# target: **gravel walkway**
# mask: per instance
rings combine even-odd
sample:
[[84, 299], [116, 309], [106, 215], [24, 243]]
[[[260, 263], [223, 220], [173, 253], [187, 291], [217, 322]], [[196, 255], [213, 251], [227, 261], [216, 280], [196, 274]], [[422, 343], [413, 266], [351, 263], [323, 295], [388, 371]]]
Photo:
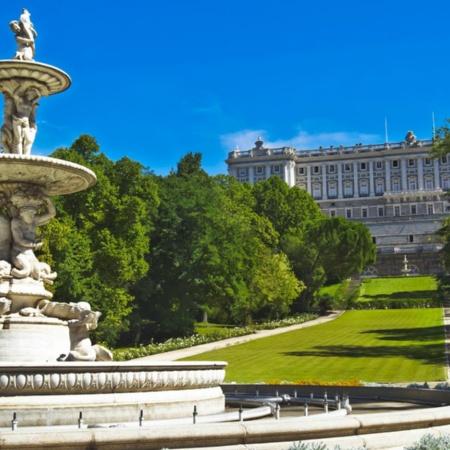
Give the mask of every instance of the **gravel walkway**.
[[333, 320], [345, 312], [343, 311], [334, 311], [326, 316], [322, 316], [317, 319], [300, 324], [271, 330], [263, 330], [249, 335], [232, 338], [187, 348], [134, 359], [133, 361], [153, 362], [156, 361], [174, 361], [183, 358], [189, 357], [209, 351], [219, 349], [230, 346], [240, 344], [256, 339], [263, 338], [312, 326], [321, 324]]

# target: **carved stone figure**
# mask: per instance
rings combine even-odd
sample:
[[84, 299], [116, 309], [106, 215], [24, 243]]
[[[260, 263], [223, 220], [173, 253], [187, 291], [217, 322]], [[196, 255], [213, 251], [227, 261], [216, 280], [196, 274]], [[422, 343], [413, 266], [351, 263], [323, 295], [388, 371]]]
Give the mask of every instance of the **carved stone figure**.
[[412, 131], [408, 131], [405, 137], [406, 144], [410, 146], [414, 144], [416, 140], [416, 137]]
[[35, 203], [41, 199], [35, 196], [34, 197], [28, 196], [22, 191], [18, 192], [13, 200], [18, 211], [18, 215], [11, 220], [12, 243], [11, 256], [11, 260], [14, 267], [11, 271], [12, 276], [19, 278], [23, 278], [30, 277], [36, 280], [42, 280], [47, 283], [51, 284], [56, 277], [56, 273], [52, 273], [48, 264], [39, 262], [35, 255], [33, 250], [40, 248], [42, 245], [42, 241], [36, 239], [36, 231], [37, 227], [48, 223], [56, 215], [56, 210], [49, 197], [43, 196], [47, 211], [42, 214], [38, 214], [39, 205]]
[[10, 259], [11, 251], [12, 236], [11, 229], [11, 219], [6, 213], [6, 208], [8, 203], [8, 199], [6, 195], [2, 192], [0, 192], [0, 278], [2, 278], [4, 273], [6, 274], [4, 265], [6, 264], [9, 269], [7, 275], [11, 274], [10, 273], [11, 267], [9, 263]]
[[92, 314], [88, 314], [82, 319], [68, 320], [71, 349], [67, 358], [66, 361], [111, 361], [113, 358], [112, 353], [104, 347], [99, 345], [92, 345], [92, 341], [89, 337], [89, 330], [97, 328], [97, 321], [101, 314], [97, 311]]
[[33, 61], [35, 54], [35, 44], [34, 39], [38, 36], [30, 19], [30, 13], [25, 9], [23, 9], [19, 21], [14, 21], [10, 22], [10, 28], [15, 34], [15, 39], [18, 45], [18, 49], [13, 59]]
[[12, 92], [12, 94], [4, 93], [4, 98], [5, 102], [4, 109], [4, 122], [1, 129], [2, 135], [1, 142], [5, 153], [23, 154], [27, 155], [31, 153], [31, 149], [37, 132], [37, 128], [35, 116], [37, 107], [39, 106], [38, 101], [41, 96], [41, 92], [34, 86], [29, 86], [25, 83], [17, 86]]

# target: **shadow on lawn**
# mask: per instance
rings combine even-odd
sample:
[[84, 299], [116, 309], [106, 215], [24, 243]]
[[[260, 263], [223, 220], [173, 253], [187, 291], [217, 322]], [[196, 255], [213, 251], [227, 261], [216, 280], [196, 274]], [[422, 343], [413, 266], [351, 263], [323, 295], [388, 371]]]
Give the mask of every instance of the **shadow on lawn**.
[[443, 338], [444, 334], [443, 326], [433, 326], [435, 327], [411, 328], [385, 329], [380, 329], [363, 331], [362, 334], [376, 334], [378, 339], [382, 340], [405, 341], [418, 341], [422, 342], [427, 341], [437, 341]]
[[425, 345], [393, 346], [368, 346], [348, 345], [318, 346], [314, 347], [310, 350], [295, 352], [284, 352], [283, 355], [288, 356], [293, 356], [304, 357], [308, 356], [319, 357], [331, 357], [362, 358], [403, 357], [413, 360], [419, 361], [423, 364], [436, 365], [445, 365], [446, 361], [444, 349], [444, 344], [429, 344]]
[[437, 299], [437, 294], [435, 290], [423, 290], [421, 291], [405, 291], [397, 292], [390, 294], [384, 294], [370, 295], [364, 294], [364, 298], [368, 300], [387, 299], [393, 300], [412, 299]]

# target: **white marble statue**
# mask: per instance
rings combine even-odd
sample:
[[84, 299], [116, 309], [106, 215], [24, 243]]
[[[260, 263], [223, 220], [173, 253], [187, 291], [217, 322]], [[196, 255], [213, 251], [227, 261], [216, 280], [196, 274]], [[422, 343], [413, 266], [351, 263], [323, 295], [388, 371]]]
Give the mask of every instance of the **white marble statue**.
[[[12, 242], [11, 255], [11, 260], [13, 267], [11, 271], [11, 275], [16, 278], [25, 278], [29, 277], [38, 280], [51, 284], [56, 277], [56, 273], [52, 272], [48, 264], [40, 262], [35, 256], [34, 251], [42, 246], [42, 241], [36, 238], [36, 231], [37, 227], [47, 224], [56, 215], [56, 210], [50, 198], [45, 196], [40, 197], [36, 195], [36, 191], [32, 192], [32, 196], [27, 194], [25, 190], [16, 193], [13, 199], [18, 212], [16, 216], [12, 218], [11, 223]], [[38, 214], [40, 203], [43, 200], [46, 206], [46, 210], [43, 214]]]
[[[96, 311], [92, 311], [89, 302], [68, 303], [54, 302], [44, 299], [37, 303], [35, 308], [31, 307], [25, 308], [20, 311], [21, 316], [34, 317], [42, 317], [42, 316], [66, 320], [69, 326], [70, 346], [70, 351], [68, 355], [61, 355], [59, 360], [76, 361], [111, 361], [113, 358], [112, 353], [104, 347], [99, 345], [93, 345], [89, 337], [89, 330], [97, 328], [98, 320], [102, 313]], [[9, 307], [6, 303], [5, 308]], [[2, 306], [0, 299], [0, 307]]]
[[17, 86], [11, 94], [4, 93], [4, 98], [5, 102], [4, 109], [4, 121], [1, 129], [2, 133], [1, 143], [5, 153], [23, 154], [27, 155], [31, 154], [31, 149], [37, 132], [37, 128], [35, 116], [41, 94], [37, 88], [24, 83]]
[[19, 21], [14, 21], [10, 22], [10, 28], [15, 33], [15, 37], [18, 47], [17, 51], [13, 59], [33, 61], [35, 54], [35, 39], [37, 35], [33, 25], [30, 20], [30, 13], [25, 9], [23, 9]]

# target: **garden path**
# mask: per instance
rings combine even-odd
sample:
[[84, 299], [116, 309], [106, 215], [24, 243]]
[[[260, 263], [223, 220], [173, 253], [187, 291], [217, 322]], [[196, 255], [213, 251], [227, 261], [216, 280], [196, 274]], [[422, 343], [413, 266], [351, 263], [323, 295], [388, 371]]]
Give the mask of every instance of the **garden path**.
[[182, 349], [158, 354], [134, 359], [133, 361], [140, 361], [144, 362], [157, 361], [174, 361], [183, 358], [189, 357], [206, 352], [230, 346], [244, 343], [253, 340], [267, 337], [299, 329], [321, 324], [333, 320], [345, 312], [343, 311], [334, 311], [326, 315], [304, 323], [270, 330], [262, 330], [252, 334], [223, 340]]

